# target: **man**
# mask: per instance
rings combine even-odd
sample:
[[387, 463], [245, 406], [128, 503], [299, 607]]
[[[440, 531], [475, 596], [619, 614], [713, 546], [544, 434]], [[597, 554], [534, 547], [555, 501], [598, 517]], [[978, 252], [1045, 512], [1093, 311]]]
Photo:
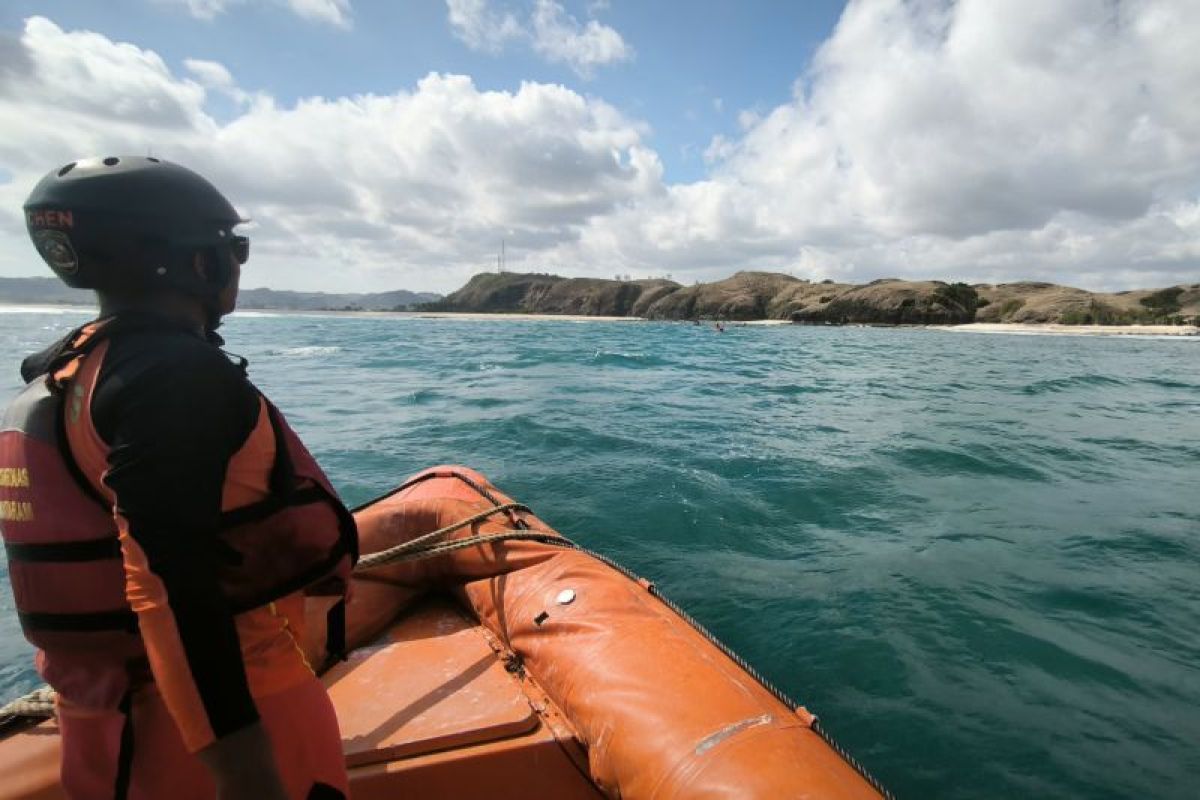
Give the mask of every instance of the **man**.
[[[153, 158], [111, 157], [73, 162], [46, 175], [25, 203], [27, 227], [40, 255], [67, 285], [97, 291], [101, 316], [21, 365], [28, 388], [8, 409], [0, 437], [0, 474], [6, 475], [2, 527], [22, 630], [38, 650], [38, 670], [57, 692], [64, 788], [74, 798], [339, 798], [349, 791], [333, 707], [304, 655], [304, 595], [341, 596], [358, 550], [354, 522], [321, 471], [279, 414], [221, 349], [215, 329], [236, 303], [241, 266], [248, 257], [249, 241], [232, 230], [243, 220], [207, 180], [180, 166]], [[338, 647], [340, 601], [329, 616], [331, 652]]]

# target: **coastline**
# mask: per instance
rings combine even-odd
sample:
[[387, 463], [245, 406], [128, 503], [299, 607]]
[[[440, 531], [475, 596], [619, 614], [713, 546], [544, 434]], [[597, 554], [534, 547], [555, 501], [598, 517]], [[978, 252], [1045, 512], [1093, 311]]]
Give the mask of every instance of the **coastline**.
[[[846, 327], [885, 327], [916, 328], [964, 333], [1027, 335], [1044, 335], [1200, 338], [1200, 325], [1067, 325], [1059, 323], [972, 323], [953, 325], [873, 325], [866, 323], [856, 323]], [[691, 320], [651, 320], [636, 316], [600, 316], [569, 314], [406, 311], [368, 311], [262, 308], [238, 308], [232, 316], [297, 316], [463, 320], [468, 321], [537, 321], [623, 323], [655, 321], [691, 325]], [[0, 313], [78, 313], [95, 312], [95, 305], [34, 303], [28, 304], [0, 303]], [[762, 319], [723, 322], [727, 328], [747, 326], [756, 327], [790, 326], [794, 324], [790, 320]], [[715, 321], [705, 320], [703, 325], [712, 326]]]
[[927, 327], [931, 329], [957, 332], [976, 333], [993, 333], [1027, 335], [1123, 336], [1184, 337], [1193, 337], [1200, 336], [1200, 327], [1192, 325], [1067, 325], [1056, 323], [972, 323], [957, 325], [932, 325]]

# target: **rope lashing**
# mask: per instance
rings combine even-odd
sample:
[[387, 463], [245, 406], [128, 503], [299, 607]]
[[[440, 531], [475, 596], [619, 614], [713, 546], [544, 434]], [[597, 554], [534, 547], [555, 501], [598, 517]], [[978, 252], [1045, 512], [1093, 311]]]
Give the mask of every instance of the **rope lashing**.
[[[381, 551], [362, 556], [355, 567], [356, 572], [368, 570], [392, 563], [439, 555], [444, 551], [432, 551], [432, 555], [426, 557], [425, 553], [430, 552], [428, 545], [458, 530], [484, 520], [498, 513], [516, 511], [532, 513], [531, 509], [523, 504], [514, 502], [502, 504], [475, 514], [444, 527]], [[551, 534], [542, 533], [537, 535], [552, 538]], [[513, 531], [510, 533], [525, 533], [528, 531]], [[562, 537], [553, 536], [553, 538], [565, 541]], [[510, 537], [514, 538], [534, 538], [532, 537]], [[456, 542], [464, 542], [470, 540], [464, 539]], [[476, 545], [481, 542], [471, 542]]]
[[55, 692], [51, 687], [44, 685], [21, 697], [15, 699], [0, 708], [0, 731], [2, 731], [15, 721], [41, 719], [54, 716]]
[[361, 560], [355, 568], [356, 573], [398, 562], [412, 561], [437, 557], [448, 553], [481, 545], [506, 541], [527, 540], [573, 548], [573, 543], [563, 537], [551, 533], [525, 530], [507, 530], [493, 534], [477, 535], [451, 541], [432, 544], [418, 550], [401, 550], [394, 548], [374, 554]]

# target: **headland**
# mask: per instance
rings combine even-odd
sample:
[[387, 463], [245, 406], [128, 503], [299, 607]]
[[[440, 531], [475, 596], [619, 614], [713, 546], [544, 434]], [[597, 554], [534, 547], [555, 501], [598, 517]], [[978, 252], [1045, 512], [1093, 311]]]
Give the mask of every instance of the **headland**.
[[[239, 296], [239, 309], [268, 312], [386, 314], [467, 319], [541, 319], [604, 321], [660, 320], [823, 325], [946, 326], [979, 332], [1004, 332], [1147, 335], [1200, 335], [1200, 283], [1105, 293], [1042, 282], [996, 284], [880, 279], [864, 284], [813, 281], [781, 273], [742, 271], [722, 280], [685, 286], [666, 278], [622, 279], [572, 278], [540, 273], [481, 273], [447, 296], [401, 290], [368, 294], [336, 294], [248, 289]], [[68, 289], [53, 278], [0, 278], [0, 303], [95, 306], [91, 292]]]
[[967, 325], [971, 323], [1075, 326], [1086, 327], [1162, 326], [1183, 328], [1200, 324], [1200, 284], [1105, 293], [1040, 282], [977, 284], [880, 279], [859, 285], [825, 281], [816, 282], [780, 273], [742, 271], [721, 281], [684, 286], [666, 279], [613, 280], [530, 273], [486, 273], [473, 276], [465, 286], [443, 298], [418, 307], [424, 311], [472, 313], [579, 315], [589, 317], [638, 317], [654, 320], [711, 320], [734, 321], [771, 320], [814, 325]]

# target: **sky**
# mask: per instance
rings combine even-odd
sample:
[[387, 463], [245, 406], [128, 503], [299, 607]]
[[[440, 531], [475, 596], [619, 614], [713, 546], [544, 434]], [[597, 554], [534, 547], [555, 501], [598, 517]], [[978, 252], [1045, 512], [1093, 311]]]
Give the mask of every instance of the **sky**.
[[147, 153], [188, 166], [209, 178], [251, 222], [241, 229], [253, 242], [242, 286], [321, 291], [454, 290], [477, 272], [495, 270], [502, 245], [508, 270], [596, 277], [670, 277], [682, 283], [716, 280], [749, 268], [853, 283], [885, 277], [995, 283], [1037, 279], [1100, 290], [1124, 290], [1200, 280], [1200, 1], [1182, 0], [872, 0], [781, 2], [570, 0], [8, 0], [0, 8], [0, 276], [48, 275], [25, 234], [20, 206], [43, 174], [81, 157]]

